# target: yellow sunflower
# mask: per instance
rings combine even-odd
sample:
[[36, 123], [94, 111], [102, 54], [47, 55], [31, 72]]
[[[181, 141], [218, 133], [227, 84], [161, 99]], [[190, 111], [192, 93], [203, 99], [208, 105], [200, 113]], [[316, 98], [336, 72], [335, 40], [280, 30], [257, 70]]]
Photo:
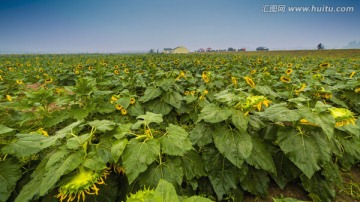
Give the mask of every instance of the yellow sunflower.
[[22, 80], [16, 80], [16, 83], [19, 85], [24, 84]]
[[354, 70], [350, 75], [349, 78], [352, 78], [356, 73]]
[[136, 100], [135, 98], [131, 98], [130, 101], [131, 106], [132, 105], [135, 104]]
[[280, 79], [281, 82], [287, 83], [291, 82], [291, 78], [290, 78], [286, 76], [281, 76]]
[[109, 170], [107, 169], [103, 171], [98, 172], [100, 171], [85, 170], [85, 169], [81, 167], [78, 173], [67, 182], [63, 184], [63, 185], [59, 187], [59, 192], [56, 196], [60, 201], [61, 202], [68, 198], [67, 202], [75, 201], [76, 197], [78, 202], [81, 200], [84, 202], [86, 201], [86, 194], [91, 195], [98, 195], [99, 189], [96, 185], [97, 184], [102, 185], [100, 184], [105, 184], [104, 181], [109, 174]]
[[126, 68], [124, 69], [124, 73], [129, 74], [129, 70], [130, 69]]
[[127, 110], [124, 108], [121, 109], [121, 114], [124, 115], [128, 114], [127, 113]]
[[289, 68], [284, 72], [288, 75], [290, 75], [292, 72], [293, 71], [292, 68]]
[[314, 123], [310, 122], [309, 121], [305, 119], [301, 119], [300, 122], [300, 123], [304, 125], [317, 126], [315, 127], [319, 126], [315, 124]]
[[331, 66], [330, 65], [329, 63], [323, 63], [319, 64], [319, 67], [323, 68], [327, 68]]
[[52, 83], [53, 81], [53, 79], [51, 78], [47, 78], [46, 80], [45, 78], [45, 83], [48, 84]]
[[6, 99], [10, 102], [12, 102], [12, 96], [8, 95], [6, 95]]
[[336, 124], [337, 127], [339, 127], [352, 123], [354, 126], [356, 120], [354, 116], [354, 113], [347, 109], [343, 108], [338, 108], [332, 107], [328, 109], [333, 117], [334, 117]]
[[262, 105], [265, 105], [267, 108], [271, 102], [272, 101], [268, 100], [265, 96], [250, 96], [246, 99], [245, 103], [238, 103], [236, 106], [236, 108], [239, 108], [243, 110], [248, 112], [249, 111], [252, 109], [258, 109], [256, 110], [261, 111], [262, 107]]
[[354, 92], [357, 93], [359, 93], [360, 91], [360, 87], [356, 87], [358, 88], [355, 88]]
[[253, 79], [247, 76], [244, 77], [244, 78], [246, 82], [250, 87], [254, 88], [255, 86], [255, 82], [252, 80]]
[[115, 106], [117, 110], [122, 110], [123, 108], [121, 105], [117, 104]]
[[232, 83], [236, 88], [237, 84], [237, 80], [236, 77], [232, 76], [231, 78], [232, 82]]

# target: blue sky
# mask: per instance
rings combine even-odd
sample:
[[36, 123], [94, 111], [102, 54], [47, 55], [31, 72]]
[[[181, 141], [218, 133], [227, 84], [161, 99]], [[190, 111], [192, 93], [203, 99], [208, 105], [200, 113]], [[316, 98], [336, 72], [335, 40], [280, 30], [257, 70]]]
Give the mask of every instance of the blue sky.
[[[356, 0], [293, 0], [289, 1], [281, 0], [0, 0], [0, 52], [40, 52], [44, 53], [105, 52], [146, 51], [152, 48], [156, 49], [171, 48], [182, 45], [192, 50], [210, 47], [217, 49], [225, 49], [229, 47], [242, 48], [253, 50], [258, 46], [265, 46], [271, 49], [314, 49], [319, 42], [324, 44], [326, 48], [342, 48], [352, 41], [360, 42], [360, 1]], [[287, 10], [290, 6], [314, 6], [321, 7], [325, 6], [340, 7], [354, 7], [354, 11], [345, 13], [333, 12], [291, 12]], [[286, 12], [262, 12], [263, 7], [267, 11], [270, 5], [285, 5]]]

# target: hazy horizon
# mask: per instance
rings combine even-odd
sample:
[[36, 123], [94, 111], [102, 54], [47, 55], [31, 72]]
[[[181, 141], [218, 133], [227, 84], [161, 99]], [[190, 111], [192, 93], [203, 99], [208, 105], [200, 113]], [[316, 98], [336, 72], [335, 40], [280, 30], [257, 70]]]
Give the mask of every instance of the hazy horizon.
[[[34, 0], [0, 0], [0, 53], [110, 53], [143, 52], [153, 49], [161, 51], [165, 48], [173, 48], [181, 45], [187, 47], [191, 51], [209, 47], [214, 49], [243, 48], [254, 50], [259, 46], [265, 46], [272, 50], [316, 49], [318, 43], [324, 44], [326, 49], [360, 48], [360, 27], [358, 21], [360, 17], [360, 2], [348, 1], [320, 0], [315, 1], [303, 0], [290, 1], [280, 0], [255, 1], [249, 0], [238, 1], [234, 0], [198, 0], [194, 1], [186, 0], [154, 0], [150, 1], [140, 0], [127, 1], [123, 0], [82, 0], [72, 1], [68, 0], [56, 1]], [[316, 7], [317, 12], [290, 12], [290, 7]], [[354, 8], [349, 12], [327, 12], [324, 7], [342, 8]]]

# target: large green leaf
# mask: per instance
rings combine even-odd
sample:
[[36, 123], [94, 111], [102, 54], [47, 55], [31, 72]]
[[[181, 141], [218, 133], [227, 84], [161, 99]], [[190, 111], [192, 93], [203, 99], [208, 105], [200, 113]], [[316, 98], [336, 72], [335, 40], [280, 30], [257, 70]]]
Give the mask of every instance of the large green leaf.
[[174, 108], [171, 105], [167, 104], [164, 100], [160, 99], [157, 99], [150, 101], [148, 106], [148, 110], [154, 113], [159, 114], [166, 115], [170, 113], [170, 111]]
[[95, 104], [92, 104], [86, 107], [82, 107], [79, 105], [72, 105], [70, 109], [70, 113], [74, 118], [78, 120], [82, 120], [86, 118], [94, 109], [95, 111]]
[[126, 136], [126, 135], [130, 133], [131, 126], [134, 124], [128, 123], [125, 124], [118, 124], [115, 128], [111, 133], [116, 139], [121, 139]]
[[159, 154], [160, 154], [160, 145], [159, 141], [155, 139], [151, 139], [145, 142], [141, 142], [136, 139], [131, 139], [125, 149], [122, 155], [123, 164], [130, 184], [136, 179], [138, 175], [146, 170], [149, 165], [157, 159]]
[[180, 201], [175, 189], [173, 185], [167, 181], [162, 179], [160, 179], [158, 184], [155, 190], [154, 197], [155, 195], [155, 201], [158, 202], [178, 202]]
[[59, 181], [62, 176], [72, 171], [78, 167], [83, 161], [85, 153], [81, 150], [79, 150], [69, 155], [68, 157], [47, 169], [47, 171], [40, 183], [40, 190], [39, 195], [42, 196], [46, 194], [56, 183], [58, 181]]
[[16, 132], [16, 130], [3, 125], [0, 125], [0, 136], [11, 136], [15, 134]]
[[60, 123], [69, 118], [70, 118], [70, 113], [68, 111], [62, 110], [64, 111], [56, 111], [50, 114], [50, 116], [43, 119], [43, 123], [45, 127], [51, 127], [56, 125]]
[[20, 178], [22, 174], [20, 165], [15, 159], [11, 159], [9, 158], [4, 161], [0, 161], [0, 201], [7, 201], [8, 198], [11, 194], [15, 188], [17, 182]]
[[106, 167], [107, 161], [106, 161], [101, 157], [97, 151], [91, 151], [86, 155], [86, 159], [84, 161], [83, 165], [88, 168], [92, 170], [102, 170], [106, 169]]
[[285, 106], [288, 104], [284, 103], [280, 103], [282, 104], [277, 104], [273, 105], [268, 108], [263, 112], [258, 112], [257, 114], [261, 117], [265, 118], [270, 121], [275, 122], [295, 121], [296, 121], [300, 119], [300, 117], [296, 111], [294, 110], [290, 110]]
[[206, 123], [202, 122], [201, 122], [197, 124], [196, 124], [195, 128], [192, 129], [189, 133], [189, 138], [193, 145], [204, 146], [208, 144], [213, 142], [213, 138], [214, 128], [210, 125]]
[[320, 113], [318, 114], [313, 111], [309, 108], [304, 108], [306, 107], [299, 109], [298, 112], [300, 116], [308, 121], [317, 125], [320, 126], [329, 139], [331, 139], [333, 135], [334, 131], [335, 121], [333, 117], [328, 113]]
[[314, 174], [310, 179], [307, 177], [303, 175], [301, 178], [302, 184], [305, 189], [306, 190], [310, 193], [309, 197], [310, 196], [314, 202], [329, 202], [333, 201], [335, 197], [335, 193], [334, 186], [329, 181], [325, 180], [323, 176], [322, 176], [318, 173]]
[[194, 150], [191, 150], [186, 153], [186, 154], [182, 156], [182, 165], [184, 173], [185, 176], [187, 180], [190, 180], [194, 178], [199, 178], [203, 176], [207, 176], [207, 174], [204, 166], [203, 161], [199, 154]]
[[20, 158], [29, 156], [38, 152], [39, 152], [44, 149], [54, 145], [58, 139], [64, 138], [66, 134], [60, 133], [57, 134], [53, 136], [47, 137], [36, 133], [34, 134], [18, 134], [16, 135], [19, 139], [7, 145], [3, 150], [6, 153], [12, 154]]
[[238, 130], [230, 128], [229, 126], [221, 126], [219, 125], [213, 134], [213, 137], [215, 145], [222, 154], [232, 163], [239, 168], [241, 168], [243, 163], [245, 159], [249, 157], [252, 151], [253, 147], [251, 137], [248, 133], [243, 132], [239, 132]]
[[151, 123], [159, 123], [163, 122], [162, 114], [157, 114], [150, 112], [146, 112], [146, 114], [145, 115], [141, 115], [137, 117], [138, 121], [134, 124], [133, 123], [132, 129], [137, 129], [142, 125], [148, 126]]
[[256, 85], [255, 90], [264, 95], [268, 95], [274, 97], [279, 97], [279, 95], [272, 90], [271, 87], [267, 86], [264, 86]]
[[180, 158], [181, 157], [176, 157], [166, 156], [166, 161], [162, 161], [160, 164], [154, 163], [150, 165], [146, 171], [139, 176], [139, 180], [141, 184], [143, 184], [147, 186], [154, 187], [158, 184], [159, 180], [163, 179], [179, 187], [182, 183], [184, 174], [183, 173], [182, 162]]
[[246, 175], [241, 181], [241, 185], [243, 189], [255, 195], [259, 195], [265, 198], [268, 194], [268, 185], [270, 181], [269, 177], [268, 177], [266, 172], [263, 170], [252, 169], [254, 168], [250, 169], [249, 169]]
[[116, 104], [118, 104], [122, 106], [124, 108], [128, 108], [128, 107], [130, 104], [131, 99], [130, 96], [124, 96], [120, 98], [116, 101]]
[[161, 88], [153, 87], [148, 87], [145, 91], [144, 95], [139, 99], [139, 101], [144, 102], [146, 102], [160, 96], [161, 95], [163, 91], [162, 92]]
[[18, 202], [29, 201], [36, 196], [39, 196], [40, 189], [40, 185], [47, 171], [46, 166], [46, 165], [52, 154], [51, 152], [50, 154], [45, 157], [36, 168], [32, 174], [31, 175], [31, 180], [25, 185], [23, 187], [19, 194], [15, 200], [15, 202]]
[[245, 115], [242, 111], [233, 109], [232, 115], [231, 118], [232, 122], [239, 131], [243, 132], [247, 132], [248, 124], [250, 117]]
[[161, 147], [163, 152], [170, 155], [183, 155], [192, 148], [192, 145], [188, 137], [188, 133], [182, 127], [175, 125], [171, 124], [166, 128], [166, 132], [160, 139]]
[[302, 174], [301, 170], [293, 163], [290, 160], [281, 150], [278, 150], [274, 155], [274, 159], [273, 157], [275, 164], [277, 173], [276, 175], [272, 174], [271, 175], [274, 180], [278, 186], [282, 189], [284, 189], [288, 183], [295, 179], [301, 174]]
[[67, 148], [72, 149], [77, 149], [85, 143], [91, 136], [90, 132], [85, 134], [81, 134], [83, 135], [73, 137], [67, 140], [67, 144], [66, 142]]
[[95, 120], [88, 123], [91, 127], [94, 127], [97, 131], [104, 132], [108, 131], [113, 130], [116, 124], [115, 122], [108, 120]]
[[118, 161], [123, 152], [125, 148], [128, 143], [128, 140], [124, 138], [125, 139], [121, 139], [114, 141], [116, 142], [113, 142], [111, 149], [111, 154], [113, 158], [115, 163]]
[[258, 169], [262, 169], [273, 174], [276, 174], [276, 170], [274, 162], [268, 148], [267, 148], [265, 143], [259, 138], [255, 136], [252, 136], [252, 145], [253, 143], [252, 150], [250, 155], [246, 160], [246, 162], [251, 165]]
[[169, 92], [168, 92], [163, 96], [163, 100], [167, 103], [176, 108], [179, 109], [181, 105], [181, 103], [183, 99], [179, 92], [175, 91], [171, 91]]
[[219, 200], [221, 200], [225, 194], [230, 194], [231, 190], [236, 188], [238, 183], [241, 178], [242, 173], [247, 173], [247, 167], [243, 167], [242, 169], [239, 169], [235, 166], [229, 161], [214, 147], [210, 147], [205, 147], [203, 152], [202, 157], [204, 161], [206, 171], [208, 172], [208, 176], [215, 192]]
[[201, 110], [201, 112], [199, 115], [197, 122], [199, 122], [202, 120], [204, 120], [206, 122], [213, 123], [217, 123], [223, 121], [227, 119], [231, 116], [232, 112], [231, 108], [225, 107], [221, 108], [216, 105], [217, 104], [212, 103], [207, 105]]
[[48, 191], [54, 187], [57, 181], [59, 181], [60, 177], [72, 171], [78, 167], [82, 163], [84, 154], [83, 150], [79, 150], [71, 154], [65, 158], [58, 158], [58, 161], [52, 163], [52, 166], [46, 168], [46, 165], [51, 157], [53, 153], [51, 153], [44, 158], [41, 162], [36, 168], [36, 170], [32, 173], [30, 182], [29, 182], [24, 186], [15, 200], [15, 202], [19, 202], [28, 201], [36, 196], [38, 197], [45, 195]]
[[320, 164], [326, 162], [330, 160], [330, 147], [327, 142], [325, 137], [322, 136], [315, 132], [307, 134], [301, 134], [293, 128], [283, 128], [279, 130], [278, 135], [277, 141], [281, 149], [296, 166], [310, 179], [316, 171], [320, 170]]

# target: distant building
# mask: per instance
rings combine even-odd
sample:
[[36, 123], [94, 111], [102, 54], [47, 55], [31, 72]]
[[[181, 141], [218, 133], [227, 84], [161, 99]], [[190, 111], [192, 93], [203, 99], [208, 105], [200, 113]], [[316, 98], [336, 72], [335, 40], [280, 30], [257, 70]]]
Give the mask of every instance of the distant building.
[[200, 50], [199, 48], [197, 52], [205, 52], [205, 49], [204, 48], [200, 48]]
[[172, 53], [173, 49], [171, 48], [164, 48], [163, 53], [170, 54], [168, 53]]
[[173, 49], [171, 48], [164, 48], [163, 53], [167, 54], [174, 53], [189, 53], [189, 51], [186, 47], [182, 46], [180, 46]]
[[189, 53], [189, 51], [186, 47], [182, 46], [181, 46], [174, 48], [172, 52], [173, 53]]

